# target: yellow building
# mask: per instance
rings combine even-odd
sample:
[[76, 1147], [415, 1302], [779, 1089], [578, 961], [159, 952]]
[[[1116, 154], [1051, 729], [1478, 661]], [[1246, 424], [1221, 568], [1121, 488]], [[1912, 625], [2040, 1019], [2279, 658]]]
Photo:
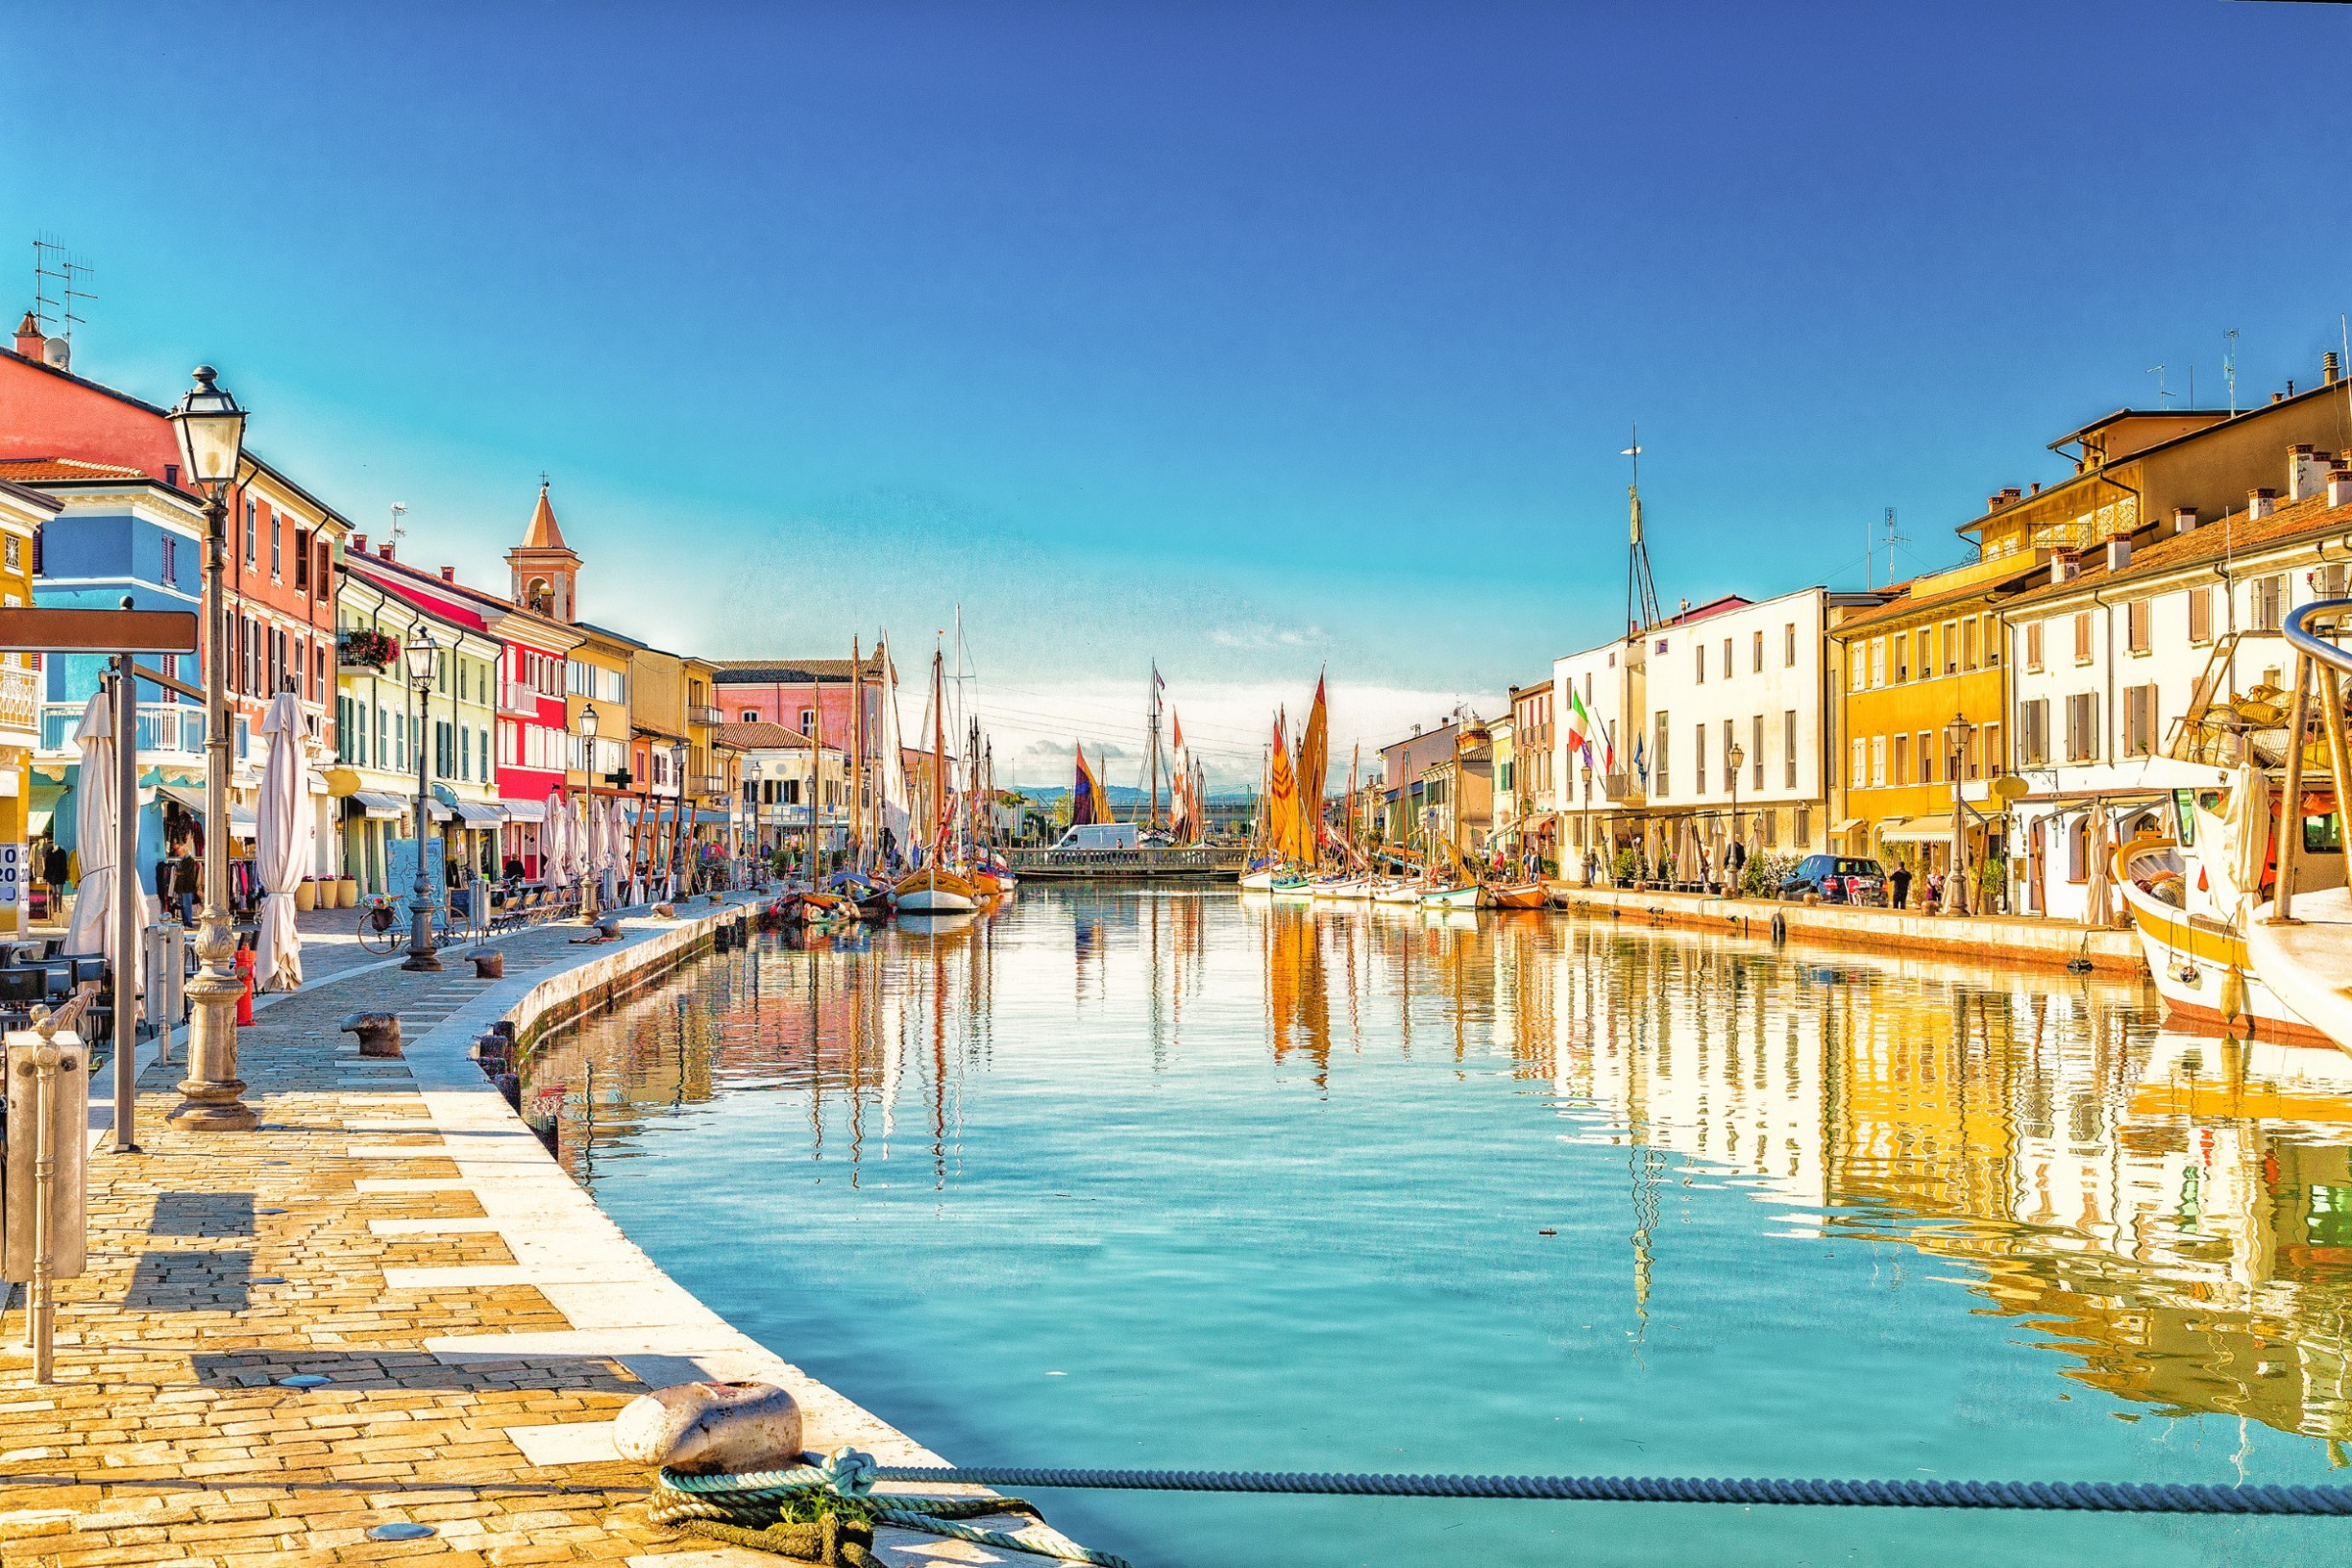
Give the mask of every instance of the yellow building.
[[[31, 761], [39, 742], [39, 682], [36, 668], [38, 655], [30, 653], [0, 654], [0, 853], [12, 855], [12, 862], [0, 868], [11, 875], [0, 881], [0, 930], [21, 931], [29, 924], [26, 903], [33, 879], [30, 852]], [[12, 608], [34, 604], [33, 577], [37, 536], [44, 522], [61, 509], [61, 502], [29, 487], [0, 480], [0, 602]]]

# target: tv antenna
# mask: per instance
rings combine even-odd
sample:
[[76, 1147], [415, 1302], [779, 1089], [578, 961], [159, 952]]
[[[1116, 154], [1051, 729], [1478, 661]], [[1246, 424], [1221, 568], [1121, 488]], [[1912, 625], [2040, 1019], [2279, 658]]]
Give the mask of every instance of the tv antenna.
[[1642, 506], [1638, 489], [1638, 458], [1641, 453], [1637, 422], [1631, 426], [1631, 444], [1619, 453], [1631, 460], [1629, 489], [1629, 541], [1628, 593], [1628, 636], [1637, 635], [1643, 627], [1655, 624], [1660, 618], [1644, 532]]
[[404, 536], [404, 514], [407, 509], [404, 503], [396, 502], [390, 504], [391, 524], [389, 533], [390, 540], [396, 543]]
[[70, 348], [74, 327], [86, 322], [76, 309], [77, 304], [98, 298], [86, 285], [95, 269], [72, 257], [61, 241], [45, 237], [33, 239], [36, 283], [34, 313], [45, 335], [61, 336]]
[[1899, 531], [1898, 513], [1896, 506], [1890, 505], [1884, 509], [1883, 529], [1883, 539], [1887, 552], [1887, 576], [1889, 586], [1893, 585], [1896, 576], [1893, 560], [1894, 550], [1899, 545], [1907, 545], [1909, 539]]
[[2168, 395], [2166, 389], [2165, 374], [2167, 367], [2166, 362], [2159, 362], [2156, 366], [2150, 367], [2143, 373], [2156, 375], [2159, 381], [2159, 410], [2168, 407]]
[[2224, 371], [2229, 389], [2229, 412], [2234, 416], [2236, 412], [2236, 381], [2235, 344], [2240, 334], [2237, 329], [2225, 330], [2225, 347]]

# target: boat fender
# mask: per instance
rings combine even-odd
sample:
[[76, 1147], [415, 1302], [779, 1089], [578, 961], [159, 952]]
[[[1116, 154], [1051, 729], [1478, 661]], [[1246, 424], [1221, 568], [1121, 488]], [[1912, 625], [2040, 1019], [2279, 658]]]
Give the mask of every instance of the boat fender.
[[1776, 911], [1772, 919], [1771, 927], [1771, 940], [1776, 944], [1784, 944], [1788, 936], [1785, 916], [1782, 912]]
[[2231, 967], [2224, 971], [2218, 1001], [2218, 1010], [2224, 1020], [2234, 1019], [2243, 1015], [2245, 994], [2244, 976], [2237, 968]]

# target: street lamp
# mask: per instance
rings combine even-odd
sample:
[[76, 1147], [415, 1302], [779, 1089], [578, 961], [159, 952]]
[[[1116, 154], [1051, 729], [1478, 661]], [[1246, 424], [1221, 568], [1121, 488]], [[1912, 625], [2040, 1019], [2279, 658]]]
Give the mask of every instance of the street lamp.
[[[582, 761], [588, 791], [593, 795], [596, 759], [595, 743], [599, 727], [599, 717], [592, 703], [585, 703], [577, 719], [578, 732], [583, 742]], [[587, 874], [583, 877], [583, 922], [595, 924], [599, 914], [597, 906], [599, 887], [594, 864], [595, 852], [593, 847], [588, 857]], [[591, 821], [588, 813], [582, 813], [583, 825]]]
[[[1744, 747], [1735, 740], [1730, 747], [1727, 758], [1730, 772], [1730, 846], [1727, 853], [1727, 863], [1730, 858], [1731, 852], [1739, 849], [1740, 823], [1738, 806], [1738, 793], [1740, 778], [1746, 758]], [[1736, 884], [1732, 884], [1728, 891], [1737, 892]]]
[[408, 971], [437, 971], [442, 968], [433, 941], [430, 914], [436, 900], [429, 881], [427, 845], [430, 826], [426, 745], [429, 728], [429, 696], [439, 651], [429, 627], [420, 622], [412, 630], [402, 651], [405, 672], [416, 699], [417, 723], [415, 746], [417, 755], [416, 835], [416, 868], [410, 901], [411, 915], [409, 952], [402, 967]]
[[[247, 1131], [257, 1126], [257, 1115], [240, 1100], [246, 1085], [238, 1078], [235, 1010], [243, 986], [232, 968], [237, 943], [228, 911], [230, 724], [225, 677], [228, 642], [224, 581], [227, 551], [227, 489], [238, 477], [246, 413], [227, 391], [216, 386], [214, 369], [200, 365], [193, 373], [195, 383], [169, 415], [176, 430], [187, 478], [203, 489], [208, 540], [203, 571], [207, 638], [204, 664], [207, 749], [204, 902], [195, 947], [201, 968], [184, 989], [194, 1008], [186, 1078], [177, 1087], [184, 1097], [171, 1118], [197, 1131]], [[133, 811], [135, 801], [124, 800], [119, 809]], [[131, 955], [120, 955], [127, 971]]]
[[1950, 868], [1946, 902], [1948, 912], [1969, 914], [1971, 902], [1967, 884], [1963, 808], [1960, 787], [1960, 771], [1963, 752], [1971, 728], [1964, 714], [1956, 712], [1953, 720], [1944, 729], [1944, 737], [1949, 761], [1948, 773], [1952, 798], [1952, 834], [1949, 862]]
[[678, 798], [678, 814], [677, 826], [673, 835], [671, 874], [673, 897], [678, 895], [677, 879], [680, 868], [679, 864], [685, 841], [681, 836], [686, 830], [692, 806], [687, 782], [686, 767], [690, 752], [688, 743], [674, 740], [670, 748], [673, 777]]

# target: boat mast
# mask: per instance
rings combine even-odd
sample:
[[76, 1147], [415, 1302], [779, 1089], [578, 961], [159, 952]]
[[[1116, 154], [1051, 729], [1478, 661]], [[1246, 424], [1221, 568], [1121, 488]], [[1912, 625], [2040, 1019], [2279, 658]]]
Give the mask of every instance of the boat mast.
[[944, 694], [943, 650], [935, 649], [933, 710], [934, 716], [934, 745], [932, 748], [932, 764], [934, 794], [934, 828], [932, 836], [934, 857], [944, 844], [948, 820], [944, 774], [943, 738], [944, 726], [943, 706]]
[[821, 794], [821, 756], [823, 747], [822, 685], [821, 673], [812, 670], [813, 713], [812, 735], [807, 737], [810, 746], [809, 843], [807, 869], [812, 888], [819, 886], [818, 871], [821, 840], [819, 803]]
[[852, 747], [850, 777], [851, 797], [849, 819], [853, 865], [861, 873], [865, 868], [865, 842], [863, 813], [864, 748], [862, 649], [859, 637], [853, 633], [851, 667], [852, 686], [852, 704], [850, 722]]
[[1160, 684], [1155, 658], [1152, 662], [1148, 707], [1148, 783], [1146, 830], [1156, 829], [1159, 824], [1158, 807], [1160, 711]]

